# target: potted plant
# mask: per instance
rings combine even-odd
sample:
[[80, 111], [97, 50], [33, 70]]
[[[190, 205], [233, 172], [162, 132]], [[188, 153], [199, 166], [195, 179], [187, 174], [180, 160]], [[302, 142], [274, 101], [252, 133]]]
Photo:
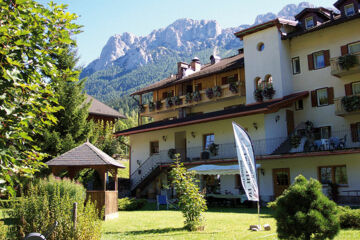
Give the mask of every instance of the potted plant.
[[344, 107], [347, 112], [351, 112], [353, 111], [360, 110], [360, 96], [354, 95], [352, 96], [344, 96], [341, 101]]
[[192, 99], [197, 102], [201, 100], [201, 95], [199, 91], [195, 91], [192, 96], [194, 97]]
[[156, 109], [159, 110], [160, 110], [162, 106], [162, 103], [159, 99], [157, 102], [156, 100], [155, 106], [156, 104]]
[[272, 84], [268, 84], [268, 86], [267, 84], [263, 90], [263, 96], [268, 99], [272, 99], [275, 93], [275, 91]]
[[173, 105], [173, 99], [171, 97], [167, 97], [165, 100], [166, 106], [168, 108], [172, 107]]
[[168, 150], [168, 156], [170, 159], [174, 159], [175, 158], [176, 150], [173, 148], [172, 148]]
[[179, 105], [183, 104], [182, 103], [182, 98], [181, 100], [179, 96], [174, 96], [173, 99], [173, 103], [178, 106]]
[[155, 110], [155, 103], [153, 102], [149, 102], [148, 107], [149, 107], [149, 111], [151, 112]]
[[192, 101], [192, 94], [193, 93], [189, 92], [187, 94], [186, 92], [185, 99], [186, 104], [187, 103], [191, 103]]
[[213, 98], [214, 94], [213, 89], [211, 88], [207, 88], [206, 91], [206, 95], [209, 99]]
[[221, 97], [222, 93], [222, 90], [220, 86], [216, 86], [213, 88], [213, 92], [215, 97]]
[[257, 88], [254, 92], [254, 96], [256, 101], [258, 102], [262, 102], [263, 100], [263, 90], [259, 88]]
[[219, 145], [214, 143], [211, 143], [209, 146], [209, 151], [213, 156], [217, 156], [218, 154]]
[[355, 55], [349, 54], [347, 54], [343, 56], [340, 56], [338, 62], [340, 67], [343, 69], [349, 70], [351, 67], [355, 66], [356, 63], [357, 65], [357, 59]]
[[301, 136], [297, 135], [292, 135], [290, 138], [290, 142], [293, 148], [297, 148], [300, 144], [301, 140]]
[[229, 90], [234, 94], [238, 93], [238, 86], [237, 82], [232, 82], [230, 83], [229, 84]]
[[144, 104], [139, 104], [138, 106], [138, 110], [140, 113], [144, 113], [145, 112], [145, 108]]

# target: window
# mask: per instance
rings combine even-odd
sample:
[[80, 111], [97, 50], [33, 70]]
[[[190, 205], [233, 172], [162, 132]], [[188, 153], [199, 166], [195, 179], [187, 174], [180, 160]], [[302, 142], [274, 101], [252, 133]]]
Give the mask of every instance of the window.
[[235, 75], [224, 77], [222, 79], [222, 85], [228, 84], [231, 83], [236, 83], [238, 80], [238, 74], [233, 74]]
[[203, 137], [203, 147], [206, 151], [213, 142], [214, 144], [214, 134], [212, 133], [210, 134], [205, 134]]
[[196, 85], [195, 83], [195, 91], [201, 91], [202, 89], [202, 84], [201, 83], [197, 83]]
[[314, 136], [315, 140], [325, 139], [329, 139], [331, 136], [331, 127], [329, 126], [323, 126], [325, 127], [314, 128], [313, 133], [314, 131]]
[[264, 82], [260, 77], [256, 77], [255, 80], [255, 89], [263, 89], [264, 87]]
[[162, 98], [165, 99], [169, 97], [173, 97], [174, 95], [174, 91], [173, 90], [168, 92], [163, 92], [162, 94]]
[[311, 91], [311, 101], [312, 107], [317, 107], [324, 106], [332, 104], [334, 104], [334, 89], [333, 87], [329, 87], [327, 88], [323, 88]]
[[309, 17], [305, 19], [305, 25], [306, 29], [308, 29], [314, 27], [315, 25], [313, 17]]
[[357, 95], [359, 95], [360, 93], [360, 82], [355, 82], [351, 84], [352, 86], [352, 94]]
[[344, 11], [346, 16], [351, 16], [355, 14], [354, 4], [349, 4], [344, 6]]
[[322, 88], [324, 89], [320, 89], [316, 90], [317, 100], [317, 106], [325, 106], [329, 104], [328, 97], [328, 92], [327, 88]]
[[257, 50], [259, 51], [263, 51], [265, 46], [264, 45], [264, 44], [265, 43], [261, 42], [257, 44]]
[[319, 180], [322, 184], [335, 183], [341, 185], [346, 185], [348, 184], [347, 175], [346, 166], [326, 166], [322, 167], [319, 167], [318, 172], [319, 170]]
[[294, 76], [295, 74], [299, 74], [301, 70], [300, 69], [300, 62], [299, 57], [294, 57], [296, 58], [292, 58], [292, 68]]
[[150, 143], [150, 155], [156, 154], [159, 153], [159, 142], [157, 141], [153, 141], [151, 142]]
[[297, 101], [295, 103], [295, 110], [303, 110], [303, 100], [302, 99]]
[[354, 123], [350, 124], [351, 133], [352, 141], [353, 142], [360, 142], [360, 122], [356, 122], [358, 123]]
[[314, 53], [313, 55], [314, 61], [313, 59], [314, 63], [314, 67], [315, 69], [324, 68], [325, 66], [325, 59], [324, 52], [322, 51], [320, 52]]
[[356, 42], [356, 43], [349, 44], [348, 47], [348, 52], [349, 54], [360, 53], [360, 42]]

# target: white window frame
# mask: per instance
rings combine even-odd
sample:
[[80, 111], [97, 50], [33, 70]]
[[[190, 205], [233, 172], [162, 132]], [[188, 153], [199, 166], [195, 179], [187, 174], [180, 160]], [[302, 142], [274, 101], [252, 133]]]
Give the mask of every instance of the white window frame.
[[356, 52], [352, 52], [351, 50], [351, 46], [358, 45], [360, 45], [360, 42], [356, 42], [354, 43], [348, 44], [348, 52], [349, 54], [353, 54], [360, 53], [360, 50]]
[[[312, 16], [310, 17], [305, 18], [305, 25], [306, 29], [309, 29], [315, 26], [314, 17]], [[308, 26], [308, 24], [311, 20], [312, 21], [312, 25], [310, 26]]]
[[[298, 57], [293, 57], [292, 60], [292, 65], [293, 75], [299, 74], [301, 73], [300, 58]], [[296, 69], [296, 61], [300, 62], [299, 63], [299, 69]]]
[[[346, 16], [351, 16], [355, 14], [355, 8], [353, 3], [349, 4], [344, 6], [344, 11]], [[350, 14], [348, 14], [347, 10], [352, 8], [352, 13]]]
[[[326, 106], [329, 105], [329, 99], [328, 92], [328, 88], [320, 88], [322, 89], [318, 89], [316, 90], [317, 104], [318, 107], [322, 106]], [[319, 91], [326, 91], [327, 101], [327, 103], [325, 104], [320, 104], [319, 93]]]
[[[325, 62], [325, 58], [324, 51], [319, 51], [321, 52], [317, 52], [313, 53], [314, 69], [320, 69], [325, 67], [326, 66]], [[323, 58], [323, 64], [322, 66], [318, 66], [317, 62], [317, 58], [318, 56], [322, 56]]]
[[[353, 95], [360, 95], [360, 80], [359, 82], [355, 82], [351, 84], [352, 90]], [[358, 91], [354, 91], [356, 90], [356, 86], [359, 90]]]

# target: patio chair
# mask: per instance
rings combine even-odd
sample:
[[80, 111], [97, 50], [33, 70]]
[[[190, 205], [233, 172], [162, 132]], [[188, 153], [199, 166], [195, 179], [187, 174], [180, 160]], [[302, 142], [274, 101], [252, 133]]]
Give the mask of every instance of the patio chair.
[[157, 210], [159, 210], [160, 205], [166, 205], [166, 209], [168, 210], [169, 203], [166, 195], [157, 195], [156, 200], [157, 198]]

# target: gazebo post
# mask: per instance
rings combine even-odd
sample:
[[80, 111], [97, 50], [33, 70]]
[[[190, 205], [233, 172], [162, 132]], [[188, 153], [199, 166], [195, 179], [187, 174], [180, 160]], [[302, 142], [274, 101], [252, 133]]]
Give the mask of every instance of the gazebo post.
[[118, 178], [117, 174], [118, 170], [117, 168], [114, 168], [115, 173], [114, 177], [115, 185], [115, 191], [118, 191]]
[[104, 166], [103, 170], [103, 174], [102, 172], [103, 178], [102, 176], [103, 180], [103, 187], [104, 193], [107, 189], [106, 188], [106, 176], [107, 170]]

